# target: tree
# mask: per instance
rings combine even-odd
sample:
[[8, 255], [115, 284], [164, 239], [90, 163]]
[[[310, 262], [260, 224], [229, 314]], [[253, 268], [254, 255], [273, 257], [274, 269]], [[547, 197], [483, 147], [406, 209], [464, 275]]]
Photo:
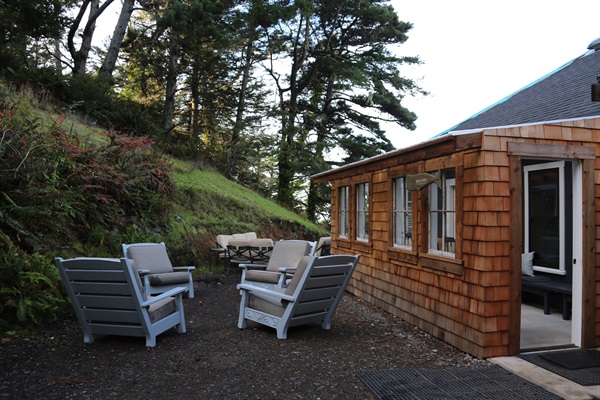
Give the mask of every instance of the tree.
[[67, 20], [64, 15], [68, 2], [63, 0], [0, 0], [0, 44], [0, 68], [27, 65], [29, 56], [27, 48], [31, 40], [42, 39], [53, 39], [59, 36]]
[[422, 91], [414, 82], [401, 76], [398, 67], [403, 64], [413, 64], [421, 62], [415, 57], [396, 57], [389, 51], [389, 46], [403, 44], [412, 24], [400, 21], [392, 7], [384, 5], [382, 1], [348, 0], [320, 0], [312, 2], [298, 2], [294, 4], [296, 14], [290, 23], [282, 24], [272, 35], [274, 45], [272, 51], [285, 59], [288, 67], [285, 74], [277, 73], [283, 63], [266, 67], [276, 83], [279, 96], [281, 135], [278, 162], [278, 201], [291, 207], [295, 201], [292, 182], [303, 172], [298, 168], [297, 155], [304, 149], [310, 149], [315, 166], [323, 169], [325, 153], [337, 147], [347, 152], [349, 159], [376, 154], [392, 149], [391, 143], [380, 126], [381, 121], [391, 121], [413, 130], [416, 115], [401, 105], [404, 95]]
[[118, 56], [127, 28], [130, 19], [134, 9], [135, 0], [123, 0], [123, 3], [121, 11], [113, 33], [109, 47], [99, 71], [100, 75], [111, 78], [117, 61]]
[[[83, 0], [83, 1], [75, 18], [68, 33], [67, 42], [68, 48], [73, 61], [72, 70], [73, 74], [81, 74], [86, 72], [86, 67], [93, 36], [95, 29], [95, 24], [97, 19], [114, 0], [106, 0], [100, 7], [100, 0]], [[89, 15], [87, 21], [81, 34], [81, 44], [79, 50], [76, 49], [75, 42], [75, 36], [79, 29], [84, 16], [89, 7]]]

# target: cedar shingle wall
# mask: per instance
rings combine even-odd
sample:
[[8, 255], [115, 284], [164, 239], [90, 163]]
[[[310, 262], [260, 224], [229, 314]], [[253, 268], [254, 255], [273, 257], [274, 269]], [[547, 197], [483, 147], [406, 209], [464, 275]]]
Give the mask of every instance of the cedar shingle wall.
[[[386, 166], [373, 172], [371, 179], [370, 237], [368, 245], [350, 241], [336, 242], [337, 217], [336, 206], [338, 180], [333, 182], [332, 209], [332, 224], [333, 252], [354, 252], [363, 254], [349, 287], [350, 292], [463, 350], [480, 358], [508, 355], [510, 316], [510, 229], [511, 223], [508, 142], [530, 142], [560, 145], [589, 146], [590, 139], [600, 143], [600, 120], [558, 125], [533, 126], [488, 130], [483, 133], [482, 148], [472, 148], [433, 158], [407, 164], [406, 170], [425, 172], [454, 167], [462, 171], [462, 177], [457, 177], [457, 187], [462, 178], [462, 202], [457, 198], [457, 216], [462, 215], [462, 220], [456, 222], [463, 227], [457, 233], [458, 254], [462, 256], [462, 273], [458, 274], [421, 266], [427, 249], [420, 248], [423, 233], [422, 192], [416, 192], [413, 201], [420, 207], [413, 219], [414, 251], [398, 256], [398, 251], [390, 249], [390, 238], [393, 225], [390, 204], [392, 187], [389, 160]], [[595, 273], [594, 318], [595, 345], [600, 346], [600, 252], [600, 212], [595, 212]], [[600, 205], [600, 160], [595, 160], [595, 202]], [[596, 155], [600, 155], [600, 145], [596, 145]]]

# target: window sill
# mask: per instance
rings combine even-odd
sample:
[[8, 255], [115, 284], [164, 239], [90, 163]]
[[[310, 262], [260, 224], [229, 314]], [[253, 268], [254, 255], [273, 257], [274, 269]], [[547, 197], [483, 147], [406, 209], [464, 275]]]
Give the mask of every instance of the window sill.
[[430, 254], [426, 254], [420, 253], [420, 262], [423, 267], [425, 267], [454, 274], [458, 275], [462, 275], [463, 263], [463, 259], [450, 259], [446, 257], [439, 256]]
[[408, 249], [396, 247], [388, 248], [388, 258], [391, 260], [414, 264], [414, 265], [418, 264], [418, 253]]

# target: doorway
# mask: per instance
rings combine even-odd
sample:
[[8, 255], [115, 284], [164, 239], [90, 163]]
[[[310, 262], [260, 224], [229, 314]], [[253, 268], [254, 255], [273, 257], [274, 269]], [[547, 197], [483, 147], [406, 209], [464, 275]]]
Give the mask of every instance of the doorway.
[[[531, 274], [522, 275], [523, 287], [521, 306], [521, 350], [537, 348], [549, 348], [567, 346], [581, 346], [582, 263], [582, 163], [576, 160], [523, 160], [523, 253], [531, 255], [532, 261]], [[525, 291], [525, 281], [530, 289]]]

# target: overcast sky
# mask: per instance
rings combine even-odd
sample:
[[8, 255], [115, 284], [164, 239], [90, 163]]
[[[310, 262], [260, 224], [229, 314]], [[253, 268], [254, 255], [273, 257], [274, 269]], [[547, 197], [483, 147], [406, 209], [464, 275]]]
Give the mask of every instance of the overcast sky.
[[400, 55], [418, 55], [425, 64], [401, 72], [404, 76], [419, 79], [420, 85], [431, 94], [425, 98], [408, 98], [402, 103], [418, 115], [417, 128], [414, 132], [391, 126], [387, 135], [398, 148], [404, 147], [424, 141], [446, 130], [584, 53], [589, 43], [600, 36], [600, 1], [584, 0], [505, 0], [496, 2], [476, 0], [390, 0], [401, 20], [414, 23], [408, 41], [398, 49]]
[[[418, 80], [420, 86], [431, 93], [428, 97], [406, 98], [403, 105], [418, 115], [417, 130], [411, 131], [392, 125], [386, 127], [389, 138], [397, 148], [409, 146], [426, 140], [446, 130], [584, 53], [589, 43], [600, 36], [600, 0], [505, 0], [493, 2], [482, 0], [391, 0], [390, 4], [395, 8], [401, 20], [414, 23], [408, 41], [397, 49], [399, 55], [419, 56], [425, 64], [401, 68], [402, 75]], [[110, 36], [122, 2], [117, 0], [101, 18], [100, 30]]]

